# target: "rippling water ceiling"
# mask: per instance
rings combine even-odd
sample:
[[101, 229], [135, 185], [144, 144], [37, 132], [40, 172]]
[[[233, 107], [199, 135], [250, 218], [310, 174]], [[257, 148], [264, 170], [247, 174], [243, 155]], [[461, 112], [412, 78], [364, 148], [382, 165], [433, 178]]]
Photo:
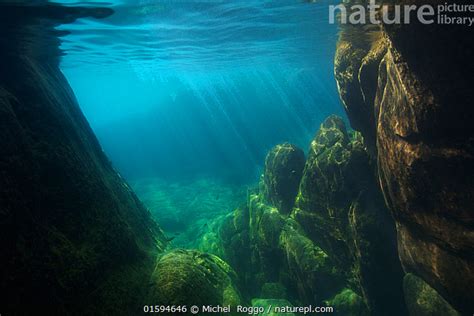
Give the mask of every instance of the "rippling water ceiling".
[[267, 151], [278, 142], [290, 141], [304, 148], [323, 119], [331, 113], [342, 113], [333, 76], [333, 60], [337, 31], [336, 26], [328, 24], [327, 3], [311, 3], [304, 1], [125, 1], [116, 3], [72, 2], [67, 4], [110, 7], [115, 13], [106, 19], [81, 19], [72, 24], [63, 25], [59, 29], [70, 34], [63, 37], [61, 47], [65, 52], [61, 66], [72, 86], [82, 108], [104, 148], [120, 171], [132, 178], [154, 175], [179, 177], [203, 174], [253, 181], [257, 177]]
[[[308, 61], [317, 62], [318, 57], [334, 49], [335, 30], [327, 24], [327, 5], [308, 3], [301, 1], [127, 1], [107, 4], [99, 2], [87, 2], [88, 5], [98, 5], [111, 7], [115, 12], [112, 16], [104, 20], [82, 20], [72, 25], [62, 27], [72, 33], [64, 39], [63, 48], [68, 52], [68, 56], [64, 61], [63, 67], [74, 67], [78, 62], [99, 65], [121, 62], [137, 62], [150, 70], [161, 70], [206, 71], [223, 68], [252, 67], [286, 62], [303, 64]], [[74, 2], [69, 5], [84, 5], [84, 2]]]

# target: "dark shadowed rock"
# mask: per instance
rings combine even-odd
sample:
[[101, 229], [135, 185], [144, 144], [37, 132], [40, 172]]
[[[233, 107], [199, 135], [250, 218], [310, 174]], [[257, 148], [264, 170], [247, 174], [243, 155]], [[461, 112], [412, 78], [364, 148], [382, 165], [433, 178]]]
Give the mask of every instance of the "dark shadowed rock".
[[441, 293], [446, 294], [449, 301], [467, 311], [474, 307], [471, 288], [474, 281], [474, 230], [472, 226], [472, 214], [474, 202], [474, 179], [469, 175], [474, 174], [474, 151], [470, 140], [450, 140], [450, 135], [436, 137], [423, 127], [437, 122], [427, 122], [440, 113], [435, 110], [444, 106], [450, 107], [450, 103], [440, 103], [428, 87], [420, 81], [402, 60], [401, 55], [392, 48], [381, 62], [379, 77], [379, 91], [376, 101], [380, 113], [377, 141], [381, 183], [386, 197], [398, 223], [398, 234], [399, 252], [405, 269], [423, 278]]
[[326, 301], [326, 305], [330, 306], [334, 308], [334, 314], [340, 316], [361, 316], [370, 315], [369, 311], [362, 297], [350, 289], [346, 288], [329, 300]]
[[404, 277], [404, 289], [407, 306], [410, 316], [431, 316], [435, 315], [452, 316], [457, 316], [461, 315], [448, 304], [437, 292], [421, 279], [410, 273]]
[[28, 7], [15, 19], [15, 10], [3, 5], [0, 9], [0, 43], [4, 49], [0, 53], [0, 203], [0, 244], [2, 251], [0, 266], [0, 289], [2, 293], [2, 313], [9, 314], [23, 313], [28, 314], [133, 314], [140, 310], [142, 297], [147, 290], [146, 283], [153, 269], [155, 257], [165, 246], [165, 239], [159, 227], [151, 220], [150, 215], [126, 183], [112, 167], [83, 115], [65, 78], [59, 70], [58, 41], [53, 30], [54, 23], [46, 18], [68, 19], [82, 15], [79, 9], [65, 9], [67, 13], [61, 18], [58, 7], [44, 8], [35, 11]]
[[349, 287], [366, 301], [371, 312], [375, 314], [396, 315], [405, 313], [402, 291], [402, 271], [397, 257], [394, 224], [386, 207], [376, 179], [374, 170], [360, 134], [349, 134], [346, 130], [344, 122], [336, 116], [330, 116], [322, 125], [311, 145], [292, 216], [296, 219], [313, 242], [320, 247], [335, 263], [340, 275], [345, 279]]
[[303, 151], [295, 146], [287, 143], [275, 146], [268, 154], [265, 161], [264, 180], [265, 190], [264, 195], [269, 204], [276, 207], [281, 213], [288, 214], [293, 206], [304, 166], [305, 160]]
[[289, 278], [287, 281], [288, 286], [294, 291], [293, 296], [306, 303], [316, 302], [320, 302], [333, 296], [344, 287], [346, 281], [344, 275], [340, 273], [332, 259], [318, 246], [310, 239], [306, 235], [297, 222], [290, 218], [286, 222], [280, 237], [280, 246], [283, 251], [284, 261], [284, 266], [287, 271]]
[[[387, 26], [382, 31], [382, 41], [375, 42], [364, 57], [360, 60], [360, 51], [354, 48], [347, 48], [351, 38], [345, 35], [337, 55], [352, 59], [345, 64], [361, 65], [358, 78], [352, 75], [351, 80], [345, 80], [346, 67], [335, 67], [336, 77], [342, 92], [348, 89], [375, 92], [374, 102], [361, 104], [360, 98], [347, 98], [345, 93], [340, 93], [347, 108], [351, 108], [348, 114], [354, 127], [362, 132], [365, 138], [374, 138], [380, 181], [385, 197], [397, 223], [399, 254], [405, 270], [421, 278], [461, 312], [469, 314], [474, 308], [474, 298], [471, 289], [474, 279], [474, 231], [473, 227], [474, 183], [474, 152], [473, 148], [474, 128], [472, 122], [474, 118], [472, 80], [474, 65], [470, 62], [473, 49], [470, 30], [467, 26], [423, 25], [413, 22], [408, 25]], [[366, 123], [358, 124], [361, 114], [373, 119], [373, 124], [366, 119]], [[359, 36], [365, 36], [364, 30], [360, 29]], [[370, 67], [365, 66], [367, 60], [371, 60]], [[431, 1], [436, 5], [443, 1]]]

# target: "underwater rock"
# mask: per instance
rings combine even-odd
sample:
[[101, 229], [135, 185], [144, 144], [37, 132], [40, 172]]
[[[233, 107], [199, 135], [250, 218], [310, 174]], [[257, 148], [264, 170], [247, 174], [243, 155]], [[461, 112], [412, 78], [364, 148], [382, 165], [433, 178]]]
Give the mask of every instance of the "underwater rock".
[[224, 241], [222, 237], [219, 233], [223, 225], [223, 221], [226, 221], [227, 217], [220, 216], [205, 226], [200, 234], [202, 234], [198, 241], [197, 249], [200, 251], [212, 254], [217, 256], [226, 260], [225, 257], [225, 252]]
[[424, 281], [418, 277], [410, 273], [408, 273], [403, 280], [403, 286], [405, 293], [405, 298], [410, 315], [417, 316], [439, 315], [454, 316], [459, 316], [459, 313], [455, 310], [430, 286]]
[[450, 306], [437, 292], [421, 279], [410, 273], [404, 277], [404, 289], [407, 306], [410, 315], [415, 316], [431, 316], [435, 315], [452, 316], [457, 316], [461, 315]]
[[[289, 216], [268, 201], [268, 181], [262, 180], [258, 190], [251, 192], [248, 197], [247, 206], [239, 208], [233, 213], [220, 220], [212, 236], [219, 236], [223, 256], [238, 273], [239, 282], [252, 297], [285, 298], [291, 301], [307, 304], [323, 303], [333, 298], [344, 289], [349, 287], [365, 306], [364, 311], [370, 311], [374, 314], [395, 315], [406, 314], [402, 286], [403, 274], [396, 250], [395, 228], [375, 177], [375, 173], [360, 133], [348, 133], [342, 119], [332, 115], [324, 122], [312, 143], [300, 183], [294, 209]], [[269, 290], [270, 285], [280, 285], [286, 288], [286, 297]], [[272, 166], [270, 162], [278, 153], [278, 145], [267, 157], [267, 167]], [[347, 305], [355, 307], [350, 313], [356, 314], [360, 312], [360, 305]]]
[[284, 307], [282, 308], [289, 307], [293, 307], [293, 305], [288, 301], [284, 299], [271, 299], [255, 298], [257, 299], [252, 299], [252, 307], [261, 308], [262, 308], [264, 312], [256, 314], [256, 315], [287, 316], [294, 316], [295, 314], [291, 312], [289, 313], [283, 313], [277, 312], [275, 311], [275, 307]]
[[351, 204], [359, 196], [368, 167], [364, 149], [360, 147], [353, 147], [346, 130], [344, 122], [336, 116], [331, 116], [322, 123], [321, 127], [312, 143], [301, 182], [293, 216], [299, 222], [310, 237], [328, 253], [334, 254], [334, 256], [343, 270], [349, 271], [352, 256], [348, 247], [351, 237], [350, 233], [348, 212]]
[[279, 243], [279, 238], [285, 222], [284, 216], [279, 212], [277, 208], [265, 204], [264, 200], [261, 194], [254, 194], [249, 197], [249, 215], [250, 223], [249, 227], [250, 241], [252, 245], [252, 265], [256, 267], [257, 272], [256, 280], [259, 290], [264, 283], [271, 282], [278, 282], [280, 277], [280, 270], [283, 259], [283, 257]]
[[[364, 135], [374, 134], [371, 129], [374, 125], [370, 121], [370, 116], [367, 114], [366, 103], [358, 81], [362, 60], [367, 53], [368, 47], [363, 47], [355, 46], [352, 42], [340, 40], [337, 45], [334, 64], [336, 81], [340, 97], [353, 128], [357, 130], [364, 130]], [[366, 136], [367, 140], [375, 140], [374, 136], [371, 138]]]
[[[459, 311], [469, 314], [474, 308], [474, 294], [470, 289], [474, 281], [474, 260], [473, 256], [474, 234], [472, 223], [472, 208], [474, 196], [474, 179], [469, 175], [474, 174], [473, 126], [474, 110], [470, 105], [474, 97], [471, 85], [474, 70], [472, 64], [464, 61], [470, 60], [473, 47], [468, 27], [447, 28], [442, 25], [421, 25], [415, 21], [407, 25], [385, 26], [382, 32], [383, 44], [375, 42], [371, 50], [361, 59], [359, 51], [354, 48], [342, 49], [338, 55], [352, 56], [351, 65], [363, 65], [365, 60], [372, 60], [370, 67], [365, 70], [361, 67], [358, 74], [371, 73], [370, 80], [364, 80], [362, 76], [344, 82], [344, 67], [335, 67], [336, 76], [341, 91], [349, 89], [377, 92], [373, 103], [361, 105], [359, 98], [348, 99], [341, 93], [350, 118], [354, 128], [362, 132], [365, 138], [374, 138], [376, 156], [378, 160], [378, 172], [384, 196], [397, 223], [398, 246], [401, 261], [405, 270], [418, 276], [434, 288]], [[371, 122], [356, 125], [361, 113], [374, 120], [373, 127]], [[341, 43], [342, 47], [347, 47], [348, 35]], [[373, 80], [375, 74], [377, 81]]]
[[304, 166], [305, 160], [304, 154], [302, 150], [293, 145], [288, 143], [284, 143], [276, 146], [267, 154], [265, 161], [265, 166], [263, 179], [265, 187], [264, 196], [269, 205], [276, 207], [280, 212], [287, 214], [291, 211], [298, 189], [299, 184]]
[[255, 250], [255, 245], [250, 242], [249, 227], [249, 211], [248, 206], [243, 205], [230, 214], [223, 216], [217, 218], [208, 224], [206, 231], [198, 240], [198, 249], [203, 252], [214, 254], [226, 261], [235, 271], [238, 277], [236, 283], [241, 290], [242, 298], [249, 301], [260, 289], [260, 285], [256, 280], [255, 276], [259, 273], [259, 265], [257, 261], [258, 254]]
[[328, 255], [320, 248], [313, 243], [304, 233], [297, 223], [292, 219], [288, 219], [280, 236], [280, 244], [285, 257], [285, 269], [289, 275], [287, 282], [288, 287], [294, 290], [293, 297], [305, 303], [313, 304], [316, 302], [320, 302], [334, 295], [345, 285], [345, 279], [343, 274], [338, 271], [334, 263]]
[[200, 306], [206, 305], [235, 306], [240, 304], [240, 294], [235, 284], [237, 276], [232, 268], [225, 262], [217, 256], [193, 250], [176, 249], [163, 255], [157, 262], [151, 281], [149, 292], [146, 300], [149, 305], [182, 306], [184, 305], [189, 306], [195, 305]]
[[395, 227], [384, 201], [375, 177], [375, 171], [364, 145], [363, 140], [359, 133], [348, 133], [342, 120], [335, 116], [330, 116], [322, 125], [311, 145], [292, 216], [301, 226], [310, 239], [324, 251], [334, 262], [340, 275], [347, 281], [350, 288], [365, 299], [371, 311], [375, 314], [401, 314], [405, 313], [402, 291], [402, 279], [403, 275], [396, 251]]
[[363, 298], [351, 290], [346, 288], [336, 295], [331, 299], [326, 301], [325, 304], [334, 308], [334, 314], [344, 316], [359, 316], [370, 315], [370, 314], [364, 301]]
[[271, 283], [264, 283], [261, 289], [261, 293], [260, 298], [268, 299], [275, 298], [286, 298], [287, 296], [287, 292], [285, 286], [284, 286], [280, 283], [275, 282]]
[[[2, 257], [0, 264], [0, 289], [2, 293], [2, 314], [51, 314], [135, 314], [141, 309], [141, 301], [146, 289], [146, 283], [153, 270], [155, 257], [166, 245], [165, 237], [146, 209], [109, 162], [81, 111], [69, 85], [59, 68], [59, 54], [50, 53], [58, 50], [59, 41], [55, 36], [53, 23], [23, 14], [18, 20], [12, 15], [0, 21], [0, 37], [3, 47], [13, 48], [0, 52], [2, 67], [0, 74], [0, 244]], [[52, 45], [44, 52], [38, 45]], [[11, 11], [2, 6], [1, 16]]]
[[[374, 102], [377, 90], [378, 70], [379, 65], [386, 52], [387, 48], [386, 40], [381, 36], [379, 32], [372, 30], [368, 33], [357, 36], [353, 33], [367, 32], [365, 29], [358, 32], [356, 27], [352, 26], [343, 26], [344, 32], [352, 32], [338, 41], [336, 50], [334, 67], [336, 81], [340, 97], [351, 124], [354, 129], [359, 131], [363, 134], [365, 143], [371, 155], [375, 155], [376, 139], [376, 126], [375, 117], [373, 112], [374, 106]], [[350, 31], [346, 30], [350, 27]], [[370, 43], [366, 42], [370, 39]]]
[[[436, 136], [429, 132], [430, 126], [433, 122], [426, 122], [430, 117], [441, 115], [435, 109], [451, 104], [437, 104], [436, 97], [423, 86], [409, 69], [406, 64], [400, 61], [401, 56], [392, 49], [387, 54], [381, 64], [379, 78], [379, 92], [376, 100], [380, 114], [377, 137], [379, 168], [383, 191], [398, 223], [398, 240], [400, 256], [405, 269], [421, 277], [441, 293], [446, 293], [450, 302], [467, 312], [474, 309], [474, 297], [470, 289], [474, 281], [474, 258], [468, 254], [473, 254], [474, 244], [474, 230], [472, 226], [472, 205], [474, 205], [474, 179], [469, 175], [474, 174], [474, 152], [471, 140], [462, 140], [457, 136], [451, 141], [449, 135]], [[406, 82], [414, 83], [407, 86]]]

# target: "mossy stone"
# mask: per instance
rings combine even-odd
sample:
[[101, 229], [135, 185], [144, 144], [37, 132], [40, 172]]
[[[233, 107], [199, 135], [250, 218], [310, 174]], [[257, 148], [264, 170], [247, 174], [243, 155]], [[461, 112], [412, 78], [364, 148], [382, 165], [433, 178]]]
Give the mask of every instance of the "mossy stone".
[[195, 305], [199, 306], [206, 305], [230, 305], [234, 306], [240, 304], [240, 294], [235, 284], [237, 276], [232, 268], [225, 262], [217, 256], [193, 250], [176, 249], [162, 256], [158, 261], [154, 272], [152, 276], [149, 293], [147, 300], [149, 304], [154, 304], [174, 306], [186, 305], [188, 306]]
[[404, 288], [405, 298], [410, 316], [458, 316], [460, 315], [439, 293], [420, 278], [413, 274], [409, 273], [404, 276]]
[[285, 286], [284, 287], [281, 283], [275, 282], [269, 282], [264, 284], [263, 284], [260, 297], [266, 299], [282, 299], [287, 297], [287, 294]]
[[284, 254], [288, 272], [290, 276], [290, 281], [297, 292], [298, 297], [302, 302], [313, 303], [332, 296], [344, 285], [344, 279], [331, 258], [309, 238], [305, 234], [297, 222], [292, 219], [288, 219], [280, 236], [280, 246]]
[[292, 313], [283, 313], [275, 311], [275, 307], [293, 307], [293, 306], [288, 300], [284, 299], [269, 299], [255, 298], [257, 299], [252, 299], [252, 306], [255, 307], [259, 307], [263, 308], [264, 312], [262, 313], [258, 313], [257, 315], [280, 316], [292, 316], [296, 314]]
[[336, 315], [347, 316], [366, 316], [370, 315], [366, 305], [362, 297], [350, 289], [345, 288], [331, 299], [325, 302], [327, 306], [333, 307]]
[[292, 209], [298, 188], [305, 162], [304, 152], [293, 144], [285, 143], [276, 146], [267, 154], [265, 161], [265, 167], [263, 179], [264, 185], [264, 189], [263, 193], [265, 200], [268, 204], [277, 208], [282, 214], [288, 214]]

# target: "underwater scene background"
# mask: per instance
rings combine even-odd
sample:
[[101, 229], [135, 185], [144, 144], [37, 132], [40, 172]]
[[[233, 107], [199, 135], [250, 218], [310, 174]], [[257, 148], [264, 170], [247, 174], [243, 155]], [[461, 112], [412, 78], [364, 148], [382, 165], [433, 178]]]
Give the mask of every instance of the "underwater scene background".
[[[102, 315], [181, 314], [234, 314], [289, 315], [329, 313], [341, 315], [472, 315], [474, 270], [473, 203], [474, 183], [472, 81], [472, 31], [465, 25], [422, 24], [415, 19], [404, 25], [356, 25], [329, 22], [329, 6], [369, 5], [369, 1], [291, 0], [265, 1], [122, 0], [112, 1], [0, 1], [0, 245], [4, 259], [0, 264], [0, 314]], [[386, 1], [377, 4], [421, 4], [417, 1]]]
[[[74, 91], [80, 105], [105, 151], [118, 171], [126, 178], [166, 232], [180, 234], [186, 231], [189, 223], [202, 227], [217, 214], [229, 213], [245, 200], [247, 190], [257, 184], [267, 152], [278, 143], [290, 142], [306, 149], [317, 128], [327, 116], [334, 113], [345, 116], [340, 103], [334, 78], [333, 63], [337, 37], [337, 26], [329, 24], [324, 4], [317, 5], [295, 1], [240, 1], [234, 2], [204, 1], [130, 1], [110, 4], [116, 13], [102, 20], [84, 19], [58, 28], [69, 33], [62, 40], [61, 48], [65, 51], [60, 66]], [[183, 237], [176, 236], [175, 245]]]
[[340, 105], [333, 73], [333, 59], [337, 37], [336, 26], [328, 24], [325, 6], [295, 1], [240, 1], [236, 2], [212, 1], [147, 2], [140, 1], [113, 5], [114, 14], [108, 18], [99, 20], [83, 20], [60, 28], [71, 33], [62, 38], [62, 47], [66, 53], [62, 60], [61, 66], [77, 97], [80, 105], [104, 148], [120, 171], [129, 178], [157, 176], [178, 179], [187, 179], [204, 175], [234, 182], [248, 183], [256, 181], [267, 151], [279, 142], [290, 141], [305, 147], [324, 118], [333, 113], [344, 115]]

